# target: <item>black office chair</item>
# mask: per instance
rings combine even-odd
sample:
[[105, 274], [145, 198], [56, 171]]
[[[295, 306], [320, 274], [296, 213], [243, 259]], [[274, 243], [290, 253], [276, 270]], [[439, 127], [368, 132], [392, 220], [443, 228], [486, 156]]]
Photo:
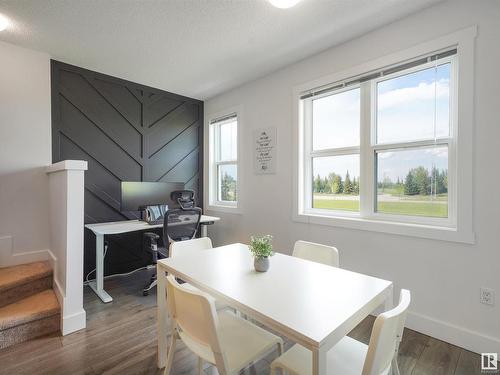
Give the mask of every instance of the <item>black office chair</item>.
[[[171, 242], [189, 240], [195, 238], [197, 233], [202, 213], [202, 209], [195, 207], [190, 208], [183, 208], [168, 210], [164, 216], [163, 233], [163, 239], [164, 247], [158, 247], [158, 241], [160, 237], [158, 234], [150, 232], [144, 233], [144, 237], [149, 241], [149, 251], [151, 251], [153, 258], [153, 264], [157, 263], [158, 259], [167, 258], [169, 255], [169, 245]], [[157, 285], [157, 277], [155, 273], [152, 277], [150, 282], [143, 288], [143, 295], [147, 296], [150, 290]]]
[[180, 207], [185, 209], [187, 208], [191, 208], [195, 207], [195, 192], [192, 190], [176, 190], [178, 191], [174, 191], [170, 194], [171, 200], [178, 203]]

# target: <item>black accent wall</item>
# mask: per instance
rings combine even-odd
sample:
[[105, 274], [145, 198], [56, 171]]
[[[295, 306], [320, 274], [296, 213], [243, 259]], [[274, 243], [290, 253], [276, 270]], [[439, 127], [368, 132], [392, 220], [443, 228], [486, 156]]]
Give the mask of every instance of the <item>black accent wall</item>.
[[[120, 181], [150, 181], [183, 182], [187, 188], [195, 190], [198, 204], [202, 206], [203, 146], [203, 102], [52, 60], [51, 65], [52, 99], [52, 142], [53, 162], [69, 159], [88, 160], [88, 170], [85, 175], [85, 223], [93, 223], [133, 219], [140, 215], [136, 212], [120, 213]], [[105, 261], [105, 274], [126, 272], [149, 263], [150, 255], [143, 251], [141, 232], [121, 235], [107, 236], [108, 250]], [[85, 275], [95, 267], [95, 237], [89, 230], [85, 230]]]

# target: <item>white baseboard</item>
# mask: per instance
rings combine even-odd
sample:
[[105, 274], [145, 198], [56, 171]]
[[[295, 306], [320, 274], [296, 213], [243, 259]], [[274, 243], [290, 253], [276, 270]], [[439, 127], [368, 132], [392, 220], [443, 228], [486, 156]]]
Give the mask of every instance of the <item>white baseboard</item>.
[[51, 255], [49, 249], [45, 249], [32, 251], [22, 252], [14, 252], [13, 236], [0, 236], [0, 267], [6, 267], [35, 262], [42, 261], [51, 261]]
[[[65, 313], [65, 308], [68, 304], [65, 296], [58, 280], [54, 276], [53, 283], [53, 289], [55, 293], [61, 307], [61, 324], [60, 328], [63, 336], [80, 330], [86, 328], [86, 312], [83, 308], [79, 311], [75, 313], [69, 314]], [[55, 258], [52, 259], [55, 261]]]
[[80, 330], [86, 328], [86, 313], [84, 309], [80, 311], [71, 315], [62, 317], [61, 328], [62, 335], [64, 336], [69, 334]]
[[493, 352], [500, 353], [500, 339], [496, 338], [442, 321], [413, 312], [409, 312], [406, 321], [406, 327], [419, 332], [476, 353], [488, 353]]
[[[54, 277], [53, 282], [53, 289], [56, 296], [60, 305], [62, 309], [64, 305], [64, 294], [60, 285], [58, 281]], [[62, 327], [61, 325], [61, 329], [62, 331]]]

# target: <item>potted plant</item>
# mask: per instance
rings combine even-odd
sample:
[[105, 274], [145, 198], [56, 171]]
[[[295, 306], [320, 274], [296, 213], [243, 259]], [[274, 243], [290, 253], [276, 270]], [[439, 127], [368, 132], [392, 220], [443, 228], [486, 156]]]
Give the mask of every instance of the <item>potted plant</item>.
[[272, 242], [272, 235], [266, 235], [261, 237], [251, 236], [251, 239], [249, 248], [251, 252], [254, 257], [254, 267], [257, 272], [266, 272], [269, 268], [270, 264], [269, 257], [274, 255], [273, 251]]

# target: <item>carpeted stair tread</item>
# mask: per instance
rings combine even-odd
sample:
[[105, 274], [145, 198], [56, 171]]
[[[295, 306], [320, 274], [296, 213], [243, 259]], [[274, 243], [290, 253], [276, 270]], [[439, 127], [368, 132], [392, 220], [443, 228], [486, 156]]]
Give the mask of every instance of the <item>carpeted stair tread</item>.
[[0, 308], [0, 332], [7, 329], [24, 324], [55, 315], [60, 313], [60, 307], [56, 296], [53, 290], [48, 289], [16, 302]]
[[0, 295], [3, 291], [41, 279], [51, 275], [52, 271], [48, 262], [36, 262], [32, 263], [26, 264], [3, 268], [0, 268]]

